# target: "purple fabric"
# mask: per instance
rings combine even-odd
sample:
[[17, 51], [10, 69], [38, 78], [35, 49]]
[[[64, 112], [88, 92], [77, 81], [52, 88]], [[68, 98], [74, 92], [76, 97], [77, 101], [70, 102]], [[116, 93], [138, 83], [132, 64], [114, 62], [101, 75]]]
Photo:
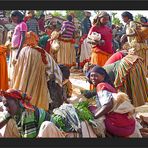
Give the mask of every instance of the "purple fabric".
[[128, 114], [127, 114], [111, 113], [107, 115], [106, 116], [106, 117], [104, 121], [105, 122], [106, 130], [110, 133], [116, 136], [124, 137], [128, 137], [129, 135], [133, 134], [133, 133], [135, 129], [135, 120], [134, 118], [130, 118], [129, 119]]
[[72, 38], [73, 36], [74, 30], [75, 32], [75, 27], [73, 23], [68, 21], [65, 21], [64, 23], [63, 21], [63, 25], [61, 29], [63, 31], [65, 28], [66, 30], [66, 31], [62, 36], [62, 37], [67, 38]]

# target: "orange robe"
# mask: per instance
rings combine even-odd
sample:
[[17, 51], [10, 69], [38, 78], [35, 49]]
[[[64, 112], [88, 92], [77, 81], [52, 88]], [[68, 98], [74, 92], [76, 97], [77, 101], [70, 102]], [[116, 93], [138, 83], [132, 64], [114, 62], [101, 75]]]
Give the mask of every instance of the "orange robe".
[[7, 90], [8, 88], [8, 73], [7, 69], [6, 54], [6, 49], [8, 49], [4, 46], [0, 45], [0, 91], [2, 89], [3, 90]]
[[100, 66], [104, 66], [104, 65], [111, 55], [111, 54], [108, 53], [99, 49], [97, 48], [99, 47], [96, 47], [92, 48], [91, 60], [91, 64], [95, 64]]

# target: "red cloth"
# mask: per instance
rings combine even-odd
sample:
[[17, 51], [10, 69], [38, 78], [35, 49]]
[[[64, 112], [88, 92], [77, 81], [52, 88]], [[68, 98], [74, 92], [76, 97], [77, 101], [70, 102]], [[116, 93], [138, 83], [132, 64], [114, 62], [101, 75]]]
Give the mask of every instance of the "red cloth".
[[135, 128], [135, 119], [133, 118], [129, 118], [128, 114], [127, 114], [111, 113], [107, 115], [106, 114], [105, 122], [104, 120], [106, 128], [108, 132], [116, 136], [125, 137], [129, 136], [130, 135], [134, 132]]
[[[121, 114], [113, 112], [112, 112], [105, 115], [106, 117], [104, 121], [105, 122], [106, 130], [110, 133], [116, 136], [125, 137], [129, 136], [130, 135], [134, 132], [135, 128], [135, 119], [133, 118], [129, 118], [128, 114], [127, 113], [125, 114]], [[106, 83], [101, 83], [97, 85], [97, 92], [101, 90], [106, 90], [113, 93], [117, 93], [116, 89], [111, 86], [110, 84]]]
[[113, 54], [106, 62], [104, 66], [107, 65], [111, 64], [117, 61], [122, 59], [124, 56], [123, 52], [117, 52]]
[[81, 45], [86, 38], [87, 38], [87, 34], [84, 34], [80, 39], [80, 43]]
[[39, 19], [41, 20], [38, 20], [39, 29], [44, 32], [45, 32], [45, 26], [44, 28], [45, 24], [45, 21], [43, 19]]
[[31, 17], [32, 16], [25, 16], [24, 19], [25, 24]]
[[46, 29], [45, 32], [48, 36], [51, 36], [51, 33], [54, 32], [50, 29]]
[[106, 90], [113, 93], [117, 93], [116, 89], [111, 86], [110, 84], [102, 82], [103, 83], [99, 83], [97, 86], [97, 92], [101, 91], [102, 90]]
[[50, 53], [51, 43], [50, 41], [47, 41], [45, 48], [45, 51], [49, 53]]
[[96, 45], [98, 48], [98, 49], [102, 49], [101, 50], [111, 54], [115, 53], [114, 52], [112, 46], [112, 30], [107, 26], [98, 26], [100, 27], [96, 26], [94, 26], [90, 29], [89, 33], [91, 36], [92, 32], [96, 32], [100, 34], [101, 34], [101, 40], [104, 40], [105, 41], [105, 45], [102, 46]]

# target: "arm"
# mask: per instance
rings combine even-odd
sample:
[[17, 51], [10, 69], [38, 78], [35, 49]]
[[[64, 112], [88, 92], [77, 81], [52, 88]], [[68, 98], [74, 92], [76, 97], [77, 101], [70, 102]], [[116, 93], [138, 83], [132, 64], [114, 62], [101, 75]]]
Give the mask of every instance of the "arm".
[[106, 104], [105, 105], [100, 108], [102, 109], [99, 109], [95, 114], [94, 112], [94, 117], [97, 118], [98, 118], [106, 114], [112, 109], [113, 105], [113, 101], [112, 100]]
[[125, 35], [128, 37], [132, 37], [136, 35], [136, 33], [134, 31], [133, 33], [127, 34]]
[[66, 32], [66, 28], [63, 28], [62, 32], [61, 30], [61, 34], [64, 34]]
[[66, 24], [64, 22], [61, 28], [61, 34], [64, 34], [66, 31]]
[[21, 42], [16, 56], [16, 59], [18, 59], [19, 54], [23, 46], [25, 39], [25, 31], [21, 32]]
[[83, 94], [87, 99], [88, 97], [88, 99], [93, 97], [97, 95], [96, 89], [92, 90], [81, 90], [81, 94]]
[[131, 21], [130, 24], [130, 28], [132, 32], [128, 34], [127, 35], [126, 33], [127, 37], [132, 37], [136, 35], [135, 29], [136, 31], [137, 26], [135, 22]]
[[72, 95], [73, 89], [72, 88], [72, 84], [69, 80], [67, 84], [68, 92], [68, 97], [69, 99]]

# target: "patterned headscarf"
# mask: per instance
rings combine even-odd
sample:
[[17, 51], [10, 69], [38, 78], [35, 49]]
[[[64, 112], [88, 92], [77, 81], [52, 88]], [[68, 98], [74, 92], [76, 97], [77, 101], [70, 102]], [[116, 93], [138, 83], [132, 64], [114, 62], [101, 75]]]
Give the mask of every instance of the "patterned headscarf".
[[23, 47], [28, 46], [37, 46], [39, 41], [39, 38], [34, 32], [30, 31], [26, 33], [25, 40]]
[[110, 15], [106, 12], [104, 11], [100, 11], [102, 12], [98, 12], [96, 16], [93, 21], [93, 25], [98, 24], [100, 24], [100, 20], [99, 22], [100, 18], [105, 17]]
[[24, 108], [31, 110], [35, 111], [34, 110], [33, 105], [30, 104], [30, 100], [32, 99], [30, 95], [29, 97], [26, 93], [24, 93], [19, 90], [11, 89], [6, 90], [8, 91], [0, 91], [0, 96], [2, 96], [6, 98], [7, 99], [12, 99], [19, 100], [21, 104], [22, 104]]
[[103, 11], [99, 12], [98, 11], [97, 17], [101, 18], [102, 17], [109, 16], [109, 14], [107, 12]]
[[90, 81], [90, 74], [93, 72], [103, 75], [104, 75], [104, 82], [108, 83], [109, 84], [113, 87], [114, 87], [114, 84], [112, 83], [108, 74], [104, 68], [97, 65], [93, 67], [87, 75], [87, 76]]

